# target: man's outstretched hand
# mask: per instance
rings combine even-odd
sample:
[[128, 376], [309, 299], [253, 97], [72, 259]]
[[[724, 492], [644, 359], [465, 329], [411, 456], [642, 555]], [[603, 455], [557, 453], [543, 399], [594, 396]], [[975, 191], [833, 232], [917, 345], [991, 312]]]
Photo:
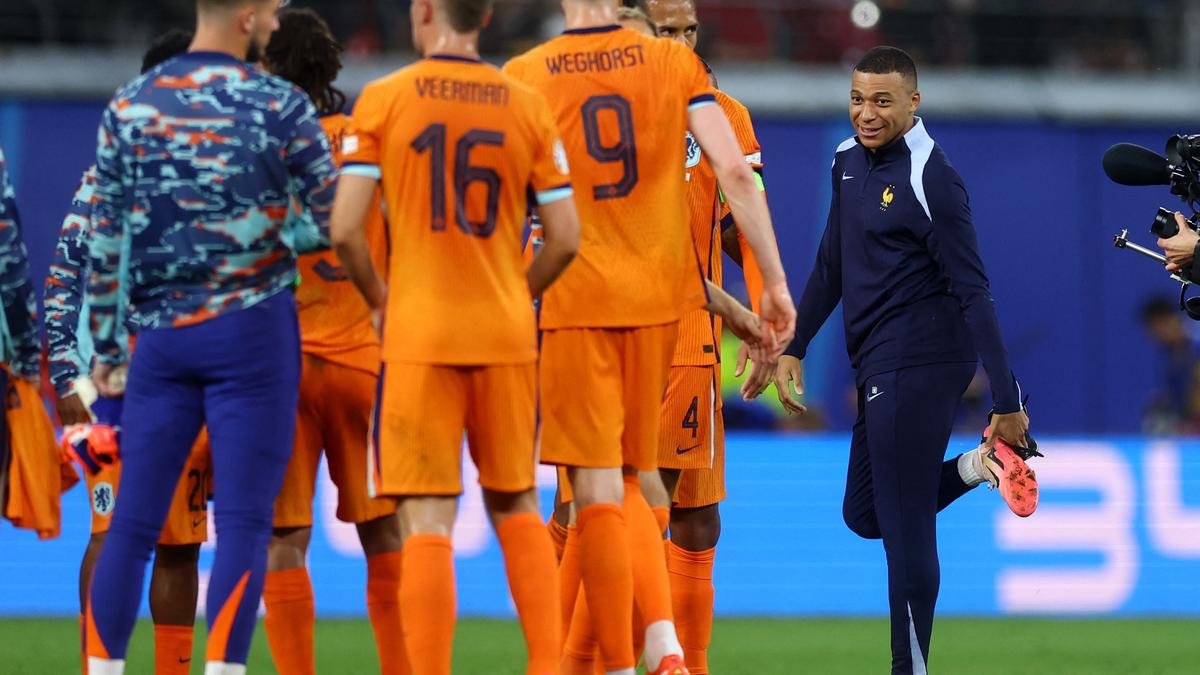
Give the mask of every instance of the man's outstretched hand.
[[780, 402], [789, 413], [803, 414], [807, 412], [807, 407], [800, 402], [800, 398], [804, 393], [802, 364], [800, 360], [792, 356], [784, 355], [779, 358], [774, 380]]
[[748, 378], [742, 383], [741, 392], [743, 399], [747, 401], [754, 400], [764, 392], [774, 380], [777, 366], [777, 360], [770, 359], [765, 349], [761, 346], [753, 346], [743, 341], [738, 350], [735, 377], [741, 377], [746, 371], [747, 362], [751, 363]]

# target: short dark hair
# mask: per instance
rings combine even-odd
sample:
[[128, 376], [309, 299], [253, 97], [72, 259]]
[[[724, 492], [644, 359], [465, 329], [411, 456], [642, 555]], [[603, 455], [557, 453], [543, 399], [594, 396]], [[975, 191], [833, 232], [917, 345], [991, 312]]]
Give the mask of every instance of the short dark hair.
[[142, 65], [141, 72], [145, 73], [164, 62], [173, 58], [187, 51], [193, 39], [193, 33], [180, 29], [172, 29], [157, 37], [153, 42], [144, 55]]
[[332, 84], [342, 67], [341, 56], [343, 48], [332, 36], [328, 25], [323, 18], [311, 9], [284, 9], [279, 15], [279, 28], [273, 35], [264, 52], [264, 63], [272, 73], [298, 86], [308, 94], [319, 111], [325, 114], [339, 113], [346, 105], [346, 96]]
[[648, 14], [649, 12], [649, 0], [622, 0], [622, 6], [627, 8], [636, 9]]
[[1143, 323], [1148, 323], [1154, 320], [1163, 318], [1176, 316], [1179, 309], [1178, 303], [1165, 296], [1153, 296], [1144, 302], [1141, 307], [1139, 314]]
[[492, 0], [435, 0], [440, 2], [448, 17], [452, 29], [459, 33], [467, 33], [481, 29], [485, 18], [492, 5]]
[[877, 46], [868, 51], [856, 65], [855, 70], [862, 73], [881, 74], [900, 73], [906, 80], [911, 80], [913, 87], [917, 88], [917, 71], [915, 63], [909, 54], [901, 49], [889, 46]]

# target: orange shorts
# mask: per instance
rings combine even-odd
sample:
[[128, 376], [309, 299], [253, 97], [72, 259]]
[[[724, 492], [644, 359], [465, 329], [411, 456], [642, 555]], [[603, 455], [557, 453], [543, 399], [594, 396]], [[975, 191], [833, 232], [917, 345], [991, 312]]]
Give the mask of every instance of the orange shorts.
[[718, 444], [723, 444], [723, 426], [719, 393], [718, 366], [679, 366], [671, 368], [666, 397], [662, 407], [662, 413], [658, 460], [659, 467], [666, 469], [697, 469], [710, 468], [713, 464]]
[[[203, 543], [207, 540], [208, 520], [208, 503], [211, 492], [211, 453], [206, 430], [202, 429], [191, 451], [178, 482], [158, 543], [165, 545], [186, 545]], [[94, 475], [87, 475], [86, 480], [92, 516], [91, 534], [107, 532], [111, 523], [111, 515], [115, 504], [121, 469], [120, 460]]]
[[678, 328], [678, 323], [656, 326], [618, 329], [582, 328], [548, 330], [543, 333], [540, 370], [542, 423], [540, 445], [542, 463], [579, 467], [616, 468], [627, 465], [641, 471], [656, 471], [661, 410]]
[[480, 486], [497, 492], [522, 492], [535, 487], [536, 450], [535, 445], [537, 367], [535, 363], [487, 366], [449, 366], [429, 364], [385, 363], [373, 432], [374, 493], [388, 495], [455, 495], [463, 493], [461, 472], [463, 435], [465, 430], [472, 459], [478, 468]]
[[304, 358], [294, 447], [281, 490], [275, 502], [274, 527], [311, 527], [313, 523], [313, 504], [319, 461], [323, 450], [326, 455], [330, 477], [336, 486], [338, 495], [337, 519], [350, 523], [362, 523], [395, 513], [397, 503], [391, 498], [372, 498], [369, 493], [367, 449], [370, 432], [370, 421], [378, 384], [377, 375], [306, 354]]
[[725, 449], [723, 417], [718, 409], [717, 424], [718, 441], [715, 446], [713, 467], [700, 469], [686, 469], [681, 471], [673, 499], [673, 506], [681, 508], [697, 508], [716, 504], [726, 499], [725, 468]]

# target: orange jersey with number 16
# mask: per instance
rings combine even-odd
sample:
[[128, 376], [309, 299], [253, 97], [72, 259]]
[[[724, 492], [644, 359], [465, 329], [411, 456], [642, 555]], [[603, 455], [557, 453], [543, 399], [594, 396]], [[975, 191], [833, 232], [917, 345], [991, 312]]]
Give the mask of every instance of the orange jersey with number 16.
[[541, 322], [543, 329], [594, 327], [638, 327], [674, 323], [688, 310], [703, 306], [705, 294], [688, 220], [683, 170], [689, 107], [713, 104], [716, 97], [700, 59], [685, 47], [670, 40], [652, 39], [616, 26], [571, 30], [509, 62], [504, 71], [542, 91], [549, 101], [575, 174], [576, 204], [581, 223], [581, 246], [574, 262], [542, 299]]
[[[297, 262], [301, 279], [296, 295], [303, 351], [328, 361], [374, 374], [379, 371], [380, 351], [378, 336], [372, 327], [369, 308], [342, 268], [336, 254], [331, 250], [301, 256]], [[386, 259], [385, 223], [381, 208], [376, 206], [371, 209], [366, 224], [366, 232], [377, 268], [382, 270]], [[342, 146], [345, 135], [351, 127], [351, 120], [347, 115], [336, 114], [321, 118], [321, 124], [329, 138], [335, 161], [339, 165], [343, 162]]]
[[489, 365], [531, 363], [537, 359], [536, 325], [521, 252], [521, 235], [532, 195], [541, 205], [571, 196], [567, 160], [545, 100], [537, 92], [480, 61], [453, 56], [434, 55], [366, 86], [354, 110], [355, 132], [347, 138], [345, 174], [375, 177], [381, 181], [389, 214], [390, 253], [383, 353], [384, 362], [457, 365]]

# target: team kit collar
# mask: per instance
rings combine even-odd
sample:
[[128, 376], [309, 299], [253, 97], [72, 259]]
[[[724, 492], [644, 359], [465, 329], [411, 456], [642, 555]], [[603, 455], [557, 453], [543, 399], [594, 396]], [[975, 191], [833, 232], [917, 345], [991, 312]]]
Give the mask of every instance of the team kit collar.
[[[881, 148], [874, 153], [866, 152], [874, 161], [882, 161], [909, 153], [913, 148], [932, 144], [932, 139], [929, 135], [920, 116], [915, 116], [914, 121], [914, 126], [902, 136], [888, 145]], [[856, 134], [854, 138], [855, 142], [861, 147], [861, 142]]]

